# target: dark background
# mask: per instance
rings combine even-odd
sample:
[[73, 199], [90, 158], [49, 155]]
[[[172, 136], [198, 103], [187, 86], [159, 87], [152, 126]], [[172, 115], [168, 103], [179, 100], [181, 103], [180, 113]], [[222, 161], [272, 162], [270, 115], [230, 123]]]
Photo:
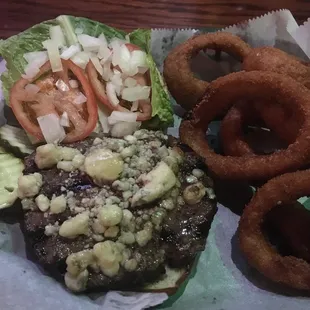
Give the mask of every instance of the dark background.
[[71, 14], [71, 15], [88, 17], [125, 30], [130, 30], [141, 27], [147, 28], [151, 27], [156, 28], [171, 27], [169, 28], [186, 27], [203, 27], [214, 26], [218, 27], [229, 25], [261, 15], [269, 11], [284, 8], [290, 9], [299, 23], [304, 22], [310, 15], [310, 0], [236, 0], [231, 1], [227, 0], [140, 0], [133, 1], [127, 0], [0, 0], [0, 37], [5, 38], [17, 33], [39, 22], [53, 18], [61, 14]]

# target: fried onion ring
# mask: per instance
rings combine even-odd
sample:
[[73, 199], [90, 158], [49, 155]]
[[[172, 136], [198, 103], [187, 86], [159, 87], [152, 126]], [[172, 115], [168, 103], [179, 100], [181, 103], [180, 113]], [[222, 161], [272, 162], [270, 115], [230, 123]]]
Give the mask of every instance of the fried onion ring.
[[238, 233], [240, 248], [251, 266], [255, 268], [268, 278], [275, 282], [289, 286], [297, 289], [310, 290], [310, 264], [304, 260], [293, 256], [281, 256], [264, 237], [261, 227], [264, 219], [268, 212], [276, 206], [288, 204], [302, 196], [309, 195], [310, 191], [309, 183], [310, 177], [310, 170], [306, 170], [293, 173], [285, 174], [272, 179], [259, 189], [245, 209], [239, 223]]
[[291, 77], [295, 80], [310, 88], [310, 70], [309, 63], [304, 62], [293, 56], [279, 49], [271, 47], [260, 47], [256, 48], [252, 48], [249, 52], [244, 58], [242, 66], [244, 71], [262, 71], [273, 72], [286, 75]]
[[[205, 95], [201, 101], [195, 108], [189, 117], [181, 122], [180, 131], [180, 135], [181, 141], [189, 146], [199, 155], [205, 159], [205, 163], [213, 173], [221, 179], [258, 180], [265, 180], [286, 172], [297, 170], [306, 164], [310, 159], [310, 91], [301, 84], [296, 82], [291, 78], [275, 73], [251, 71], [253, 72], [237, 72], [220, 78], [210, 83]], [[220, 114], [227, 111], [236, 102], [244, 99], [247, 103], [254, 99], [256, 101], [263, 101], [267, 99], [270, 103], [274, 101], [285, 107], [294, 106], [294, 113], [295, 121], [301, 125], [296, 140], [285, 149], [269, 155], [257, 155], [242, 157], [223, 156], [215, 153], [208, 144], [205, 138], [209, 123]]]
[[247, 125], [256, 125], [259, 120], [257, 114], [258, 113], [254, 113], [254, 103], [249, 104], [244, 102], [240, 102], [232, 107], [225, 116], [221, 122], [220, 127], [220, 139], [222, 148], [225, 155], [236, 156], [241, 156], [254, 154], [255, 152], [247, 142], [245, 136], [243, 132], [243, 128]]
[[236, 156], [252, 155], [256, 153], [249, 144], [243, 131], [243, 128], [248, 125], [258, 126], [262, 125], [272, 130], [279, 139], [284, 143], [289, 144], [293, 142], [297, 136], [300, 124], [295, 122], [291, 112], [276, 103], [262, 102], [255, 102], [252, 104], [248, 104], [241, 102], [231, 108], [221, 122], [220, 133], [220, 137], [223, 151], [225, 155]]
[[197, 102], [201, 99], [209, 83], [200, 79], [196, 78], [191, 69], [191, 59], [198, 54], [199, 51], [206, 49], [211, 49], [223, 51], [233, 56], [238, 60], [243, 61], [244, 57], [248, 54], [251, 48], [248, 44], [238, 37], [229, 33], [221, 32], [213, 33], [198, 35], [193, 37], [182, 44], [179, 45], [169, 53], [164, 63], [164, 69], [163, 74], [169, 90], [172, 95], [175, 99], [184, 109], [188, 110], [192, 109]]
[[277, 238], [281, 249], [285, 252], [303, 259], [310, 263], [310, 211], [305, 208], [302, 204], [296, 201], [296, 202], [291, 204], [278, 206], [272, 209], [268, 214], [264, 225], [271, 234], [272, 236]]

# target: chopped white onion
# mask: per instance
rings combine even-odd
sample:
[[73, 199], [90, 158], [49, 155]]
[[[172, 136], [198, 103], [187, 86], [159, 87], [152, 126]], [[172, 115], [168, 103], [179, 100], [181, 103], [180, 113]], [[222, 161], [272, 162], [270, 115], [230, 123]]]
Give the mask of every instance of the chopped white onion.
[[139, 106], [139, 101], [134, 101], [130, 110], [132, 112], [136, 112], [138, 110]]
[[23, 55], [23, 56], [29, 64], [30, 63], [37, 63], [38, 67], [41, 67], [48, 59], [48, 55], [46, 51], [41, 51], [37, 52], [30, 52]]
[[130, 65], [130, 70], [128, 71], [128, 75], [133, 76], [137, 74], [137, 73], [141, 73], [143, 74], [149, 69], [148, 66], [147, 62], [146, 53], [143, 51], [139, 50], [135, 50], [131, 52]]
[[111, 69], [111, 62], [105, 62], [103, 65], [103, 72], [102, 76], [105, 81], [109, 81], [110, 79], [113, 75], [113, 73]]
[[134, 74], [133, 72], [131, 64], [131, 54], [129, 50], [125, 44], [124, 44], [120, 47], [119, 54], [119, 58], [115, 61], [117, 61], [120, 68], [122, 72], [126, 73], [124, 74], [132, 75], [136, 74], [138, 72], [138, 68]]
[[66, 45], [64, 34], [60, 26], [58, 25], [56, 26], [51, 26], [49, 30], [50, 32], [50, 36], [52, 41], [56, 43], [58, 47], [61, 47]]
[[79, 52], [74, 55], [74, 56], [70, 58], [75, 64], [83, 69], [85, 69], [87, 64], [89, 60], [89, 54], [85, 52]]
[[47, 40], [46, 42], [45, 40], [45, 46], [47, 50], [48, 55], [51, 65], [52, 70], [53, 72], [57, 72], [62, 71], [62, 64], [59, 52], [58, 47], [55, 43], [55, 42], [51, 40]]
[[123, 82], [120, 71], [118, 74], [114, 74], [111, 78], [111, 80], [110, 78], [112, 84], [114, 85], [116, 92], [118, 96], [120, 95], [121, 91], [123, 88]]
[[66, 46], [64, 46], [62, 47], [59, 48], [60, 55], [69, 47]]
[[83, 51], [89, 53], [90, 57], [95, 56], [97, 56], [99, 49], [99, 47], [83, 47]]
[[34, 78], [40, 71], [40, 70], [36, 63], [29, 63], [24, 69], [25, 74], [22, 74], [22, 77], [28, 80], [30, 80]]
[[133, 134], [140, 126], [142, 124], [139, 122], [125, 122], [123, 121], [115, 123], [111, 129], [111, 136], [117, 138], [121, 138], [125, 136]]
[[132, 78], [133, 77], [129, 77], [125, 79], [124, 84], [125, 87], [133, 87], [137, 85], [137, 83], [136, 79]]
[[108, 121], [110, 125], [113, 125], [117, 123], [122, 121], [125, 122], [136, 122], [137, 118], [137, 113], [129, 112], [127, 112], [113, 111], [109, 117], [108, 116]]
[[48, 43], [48, 42], [52, 40], [49, 39], [42, 42], [42, 44], [43, 48], [46, 49], [47, 49]]
[[34, 95], [38, 93], [40, 91], [40, 87], [34, 84], [27, 84], [25, 87], [25, 91], [30, 95]]
[[102, 46], [107, 48], [108, 47], [108, 43], [106, 38], [103, 32], [98, 38], [101, 42], [101, 48]]
[[92, 52], [90, 51], [95, 51], [97, 52], [102, 44], [102, 43], [101, 39], [84, 34], [81, 34], [77, 36], [80, 43], [85, 51]]
[[145, 52], [140, 50], [135, 50], [131, 52], [131, 64], [132, 66], [143, 67], [148, 67], [147, 58], [147, 56]]
[[39, 72], [40, 67], [47, 61], [48, 61], [48, 55], [46, 51], [41, 51], [43, 52], [33, 52], [27, 53], [23, 55], [26, 60], [28, 64], [24, 69], [25, 74], [22, 75], [23, 78], [30, 80], [36, 76]]
[[79, 84], [77, 80], [69, 80], [69, 84], [71, 88], [75, 89], [79, 87]]
[[116, 95], [119, 96], [120, 96], [121, 92], [123, 88], [122, 86], [117, 85], [113, 84], [115, 88]]
[[109, 112], [105, 107], [104, 105], [100, 104], [98, 107], [98, 115], [99, 121], [101, 125], [104, 134], [105, 133], [109, 133], [110, 129], [110, 126], [108, 122], [108, 118], [110, 113]]
[[59, 120], [59, 116], [54, 114], [46, 114], [48, 115], [41, 116], [37, 118], [40, 127], [43, 135], [47, 143], [56, 143], [60, 142], [65, 138], [66, 134], [64, 129], [60, 124]]
[[118, 38], [113, 38], [110, 40], [109, 47], [113, 49], [119, 47], [124, 44], [127, 43], [126, 41]]
[[113, 106], [117, 106], [119, 103], [119, 99], [117, 97], [116, 89], [114, 85], [110, 82], [109, 81], [106, 85], [106, 90], [107, 96], [110, 102]]
[[112, 51], [108, 48], [104, 46], [100, 46], [97, 56], [101, 59], [101, 62], [111, 61], [112, 59]]
[[75, 104], [82, 104], [86, 102], [87, 102], [87, 97], [81, 92], [79, 92], [79, 93], [73, 101]]
[[94, 52], [87, 52], [89, 56], [89, 58], [96, 57], [97, 57], [98, 53]]
[[114, 48], [113, 46], [112, 49], [112, 62], [113, 66], [118, 66], [120, 61], [120, 45], [115, 44]]
[[58, 79], [55, 84], [57, 88], [61, 91], [65, 92], [70, 90], [69, 85], [66, 84], [62, 79]]
[[148, 67], [140, 67], [139, 66], [138, 71], [140, 74], [144, 74], [150, 69]]
[[79, 35], [83, 33], [83, 29], [81, 28], [76, 28], [74, 31], [76, 35]]
[[113, 50], [112, 61], [113, 66], [119, 66], [122, 72], [130, 76], [134, 76], [141, 70], [144, 74], [148, 70], [147, 57], [145, 51], [135, 50], [130, 52], [125, 43], [120, 45], [120, 41], [116, 41], [111, 45]]
[[137, 85], [137, 86], [129, 88], [124, 88], [122, 92], [122, 97], [123, 99], [128, 101], [133, 102], [137, 100], [141, 100], [148, 99], [150, 96], [150, 92], [151, 88], [149, 86], [145, 86]]
[[122, 72], [121, 75], [123, 80], [126, 80], [129, 76], [126, 74]]
[[117, 74], [121, 74], [121, 71], [118, 70], [114, 68], [113, 71], [113, 73], [119, 75]]
[[95, 68], [98, 72], [100, 75], [101, 77], [103, 74], [103, 69], [102, 65], [101, 65], [99, 60], [98, 57], [91, 57], [91, 59], [90, 59], [93, 64]]
[[79, 45], [72, 45], [68, 48], [65, 48], [62, 52], [60, 57], [63, 59], [67, 60], [74, 56], [75, 55], [79, 52], [81, 51], [81, 49]]
[[60, 125], [64, 127], [70, 127], [69, 117], [68, 116], [67, 112], [65, 112], [61, 115], [60, 120]]

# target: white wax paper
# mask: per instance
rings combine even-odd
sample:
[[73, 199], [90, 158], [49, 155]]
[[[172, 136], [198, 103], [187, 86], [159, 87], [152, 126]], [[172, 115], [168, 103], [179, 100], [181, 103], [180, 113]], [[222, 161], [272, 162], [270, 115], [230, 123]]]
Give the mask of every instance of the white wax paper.
[[[264, 309], [301, 310], [307, 309], [309, 302], [308, 298], [296, 296], [292, 297], [277, 293], [273, 285], [263, 277], [249, 267], [239, 251], [235, 235], [239, 217], [224, 206], [218, 205], [219, 209], [211, 228], [206, 249], [200, 256], [188, 282], [182, 286], [176, 295], [171, 297], [158, 308], [165, 309], [172, 309], [245, 310], [249, 309], [254, 310]], [[76, 296], [65, 290], [63, 286], [45, 274], [41, 268], [26, 258], [24, 242], [18, 224], [10, 224], [0, 223], [0, 309], [29, 310], [38, 309], [55, 310], [53, 309], [66, 310], [76, 309], [91, 310], [103, 309], [112, 310], [138, 310], [161, 303], [167, 298], [166, 294], [133, 294], [112, 292], [100, 297]], [[229, 31], [240, 36], [253, 46], [268, 45], [278, 47], [292, 54], [306, 59], [309, 49], [307, 45], [302, 44], [303, 38], [308, 36], [309, 31], [300, 29], [289, 10], [280, 10], [246, 22], [226, 28], [225, 31]], [[179, 30], [155, 29], [152, 33], [152, 51], [157, 64], [161, 70], [166, 56], [171, 49], [196, 33], [203, 32], [208, 30], [189, 29]], [[212, 79], [219, 75], [226, 74], [239, 68], [238, 64], [224, 55], [222, 63], [212, 62], [209, 57], [201, 53], [194, 63], [192, 69], [207, 67], [212, 74], [204, 77], [204, 73], [196, 72], [207, 79]], [[177, 115], [175, 126], [169, 132], [177, 136], [180, 119]], [[209, 137], [215, 137], [218, 124], [214, 123], [209, 130]], [[181, 115], [183, 110], [174, 104], [176, 114]], [[303, 47], [297, 46], [296, 41]]]
[[301, 48], [306, 55], [310, 58], [310, 17], [305, 23], [296, 29], [292, 29], [291, 32], [291, 34], [295, 41]]

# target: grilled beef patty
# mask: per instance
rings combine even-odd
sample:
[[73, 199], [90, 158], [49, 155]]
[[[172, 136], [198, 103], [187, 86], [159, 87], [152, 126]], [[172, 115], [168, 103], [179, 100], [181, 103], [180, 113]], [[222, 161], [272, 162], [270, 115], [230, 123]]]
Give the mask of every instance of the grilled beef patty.
[[[214, 216], [217, 210], [212, 181], [203, 171], [203, 162], [193, 152], [184, 152], [182, 161], [176, 169], [175, 162], [171, 159], [170, 146], [176, 147], [176, 141], [160, 133], [141, 130], [131, 140], [120, 143], [120, 139], [104, 138], [102, 142], [91, 139], [65, 146], [77, 149], [86, 157], [94, 149], [103, 146], [121, 154], [126, 147], [144, 148], [128, 159], [124, 158], [124, 169], [120, 177], [121, 183], [105, 184], [99, 187], [83, 169], [75, 169], [71, 171], [65, 171], [54, 166], [46, 169], [39, 169], [35, 161], [36, 152], [26, 158], [24, 175], [32, 175], [39, 172], [42, 176], [42, 183], [39, 194], [51, 200], [61, 195], [66, 197], [67, 208], [61, 212], [54, 214], [49, 211], [42, 212], [37, 205], [37, 200], [30, 198], [23, 198], [24, 218], [22, 228], [28, 247], [39, 263], [57, 279], [63, 281], [68, 267], [66, 260], [71, 253], [87, 253], [97, 244], [108, 240], [120, 247], [123, 254], [118, 271], [112, 275], [103, 273], [96, 263], [87, 265], [87, 280], [81, 290], [70, 287], [73, 291], [132, 290], [159, 279], [165, 272], [165, 265], [172, 267], [188, 267], [193, 261], [197, 253], [204, 250], [207, 236]], [[142, 176], [147, 174], [163, 160], [174, 170], [178, 180], [176, 185], [163, 196], [136, 207], [131, 206], [132, 196], [143, 187]], [[107, 230], [100, 232], [93, 228], [97, 219], [98, 204], [112, 204], [120, 207], [133, 215], [126, 227], [122, 222], [107, 235]], [[90, 228], [88, 233], [69, 238], [59, 235], [59, 229], [65, 221], [84, 211], [89, 213]], [[138, 243], [138, 234], [145, 231], [151, 226], [151, 235], [146, 242], [140, 238]], [[136, 242], [123, 241], [122, 234], [127, 232], [135, 235]]]

